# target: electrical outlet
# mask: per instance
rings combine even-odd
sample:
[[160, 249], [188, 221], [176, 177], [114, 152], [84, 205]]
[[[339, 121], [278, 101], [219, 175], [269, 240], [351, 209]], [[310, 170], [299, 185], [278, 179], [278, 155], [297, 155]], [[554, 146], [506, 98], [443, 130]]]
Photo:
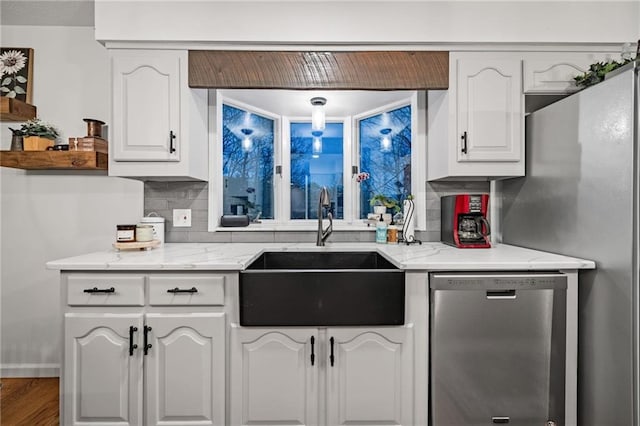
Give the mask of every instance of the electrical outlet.
[[191, 227], [191, 209], [173, 209], [173, 227]]

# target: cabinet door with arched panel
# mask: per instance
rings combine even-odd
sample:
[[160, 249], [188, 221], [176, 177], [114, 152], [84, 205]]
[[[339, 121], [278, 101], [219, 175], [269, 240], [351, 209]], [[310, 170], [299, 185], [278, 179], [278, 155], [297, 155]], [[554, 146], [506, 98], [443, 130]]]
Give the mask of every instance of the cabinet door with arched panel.
[[143, 356], [138, 340], [143, 327], [143, 314], [80, 314], [70, 313], [65, 315], [64, 325], [65, 341], [64, 353], [63, 382], [64, 391], [61, 424], [73, 426], [91, 424], [129, 426], [143, 426], [142, 397], [142, 370]]
[[209, 313], [175, 314], [170, 313], [154, 314], [147, 314], [143, 333], [142, 348], [145, 355], [145, 385], [147, 425], [175, 424], [185, 425], [225, 425], [225, 318], [223, 313]]
[[414, 408], [413, 375], [413, 342], [412, 327], [397, 327], [356, 329], [350, 328], [331, 328], [327, 330], [327, 346], [328, 360], [326, 369], [327, 389], [327, 425], [412, 425]]
[[318, 424], [318, 330], [314, 328], [279, 329], [247, 328], [232, 326], [231, 335], [231, 372], [230, 379], [231, 425], [301, 425], [310, 426]]

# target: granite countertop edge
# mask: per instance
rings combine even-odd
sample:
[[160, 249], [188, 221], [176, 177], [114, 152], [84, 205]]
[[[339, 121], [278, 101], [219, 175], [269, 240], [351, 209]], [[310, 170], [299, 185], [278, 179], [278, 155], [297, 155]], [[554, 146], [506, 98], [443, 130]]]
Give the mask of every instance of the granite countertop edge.
[[168, 243], [158, 248], [145, 251], [119, 251], [112, 249], [47, 262], [46, 267], [53, 270], [76, 271], [130, 271], [139, 270], [162, 271], [242, 271], [264, 251], [376, 251], [400, 268], [406, 270], [452, 271], [479, 270], [529, 270], [594, 269], [596, 265], [593, 261], [499, 243], [490, 249], [460, 249], [437, 242], [428, 242], [420, 245], [399, 245], [368, 243], [328, 243], [323, 247], [318, 247], [311, 243]]

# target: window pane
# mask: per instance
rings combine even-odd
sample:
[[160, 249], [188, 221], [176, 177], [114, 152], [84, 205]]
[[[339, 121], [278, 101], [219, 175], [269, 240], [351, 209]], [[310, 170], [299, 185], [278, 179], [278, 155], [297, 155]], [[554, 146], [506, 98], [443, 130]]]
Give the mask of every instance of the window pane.
[[292, 123], [290, 129], [291, 142], [291, 219], [318, 219], [318, 212], [319, 192], [322, 186], [327, 186], [331, 199], [330, 211], [335, 219], [343, 219], [343, 123], [327, 123], [326, 127], [321, 136], [313, 137], [310, 123]]
[[386, 112], [359, 121], [360, 171], [369, 173], [370, 179], [360, 182], [360, 217], [365, 219], [371, 210], [370, 201], [377, 193], [393, 199], [399, 203], [411, 193], [411, 106], [407, 106]]
[[251, 219], [261, 218], [274, 219], [273, 196], [274, 145], [274, 120], [227, 105], [223, 105], [223, 214], [248, 214]]

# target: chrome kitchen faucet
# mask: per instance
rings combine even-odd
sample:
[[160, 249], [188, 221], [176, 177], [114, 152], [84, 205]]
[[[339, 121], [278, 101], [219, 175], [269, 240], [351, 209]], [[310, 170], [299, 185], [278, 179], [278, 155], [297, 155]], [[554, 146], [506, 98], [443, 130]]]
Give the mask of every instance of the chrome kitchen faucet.
[[332, 215], [330, 211], [326, 214], [329, 220], [329, 226], [325, 229], [323, 229], [323, 207], [330, 207], [330, 197], [327, 188], [323, 186], [320, 192], [318, 208], [318, 225], [316, 246], [325, 246], [325, 240], [331, 235], [332, 231]]

